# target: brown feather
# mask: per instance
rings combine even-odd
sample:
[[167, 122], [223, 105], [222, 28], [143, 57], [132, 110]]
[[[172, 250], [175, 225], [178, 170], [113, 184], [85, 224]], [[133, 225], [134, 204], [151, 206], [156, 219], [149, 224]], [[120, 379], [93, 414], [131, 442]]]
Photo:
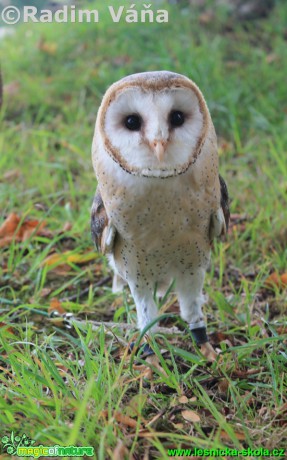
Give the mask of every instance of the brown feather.
[[0, 70], [0, 109], [2, 105], [3, 95], [3, 87], [2, 80], [1, 67]]
[[226, 230], [226, 234], [228, 231], [230, 217], [229, 200], [229, 196], [227, 186], [223, 178], [219, 175], [220, 186], [221, 194], [221, 205], [223, 212], [225, 220]]
[[93, 240], [96, 245], [98, 251], [103, 251], [103, 235], [108, 225], [108, 219], [107, 215], [101, 195], [99, 189], [97, 188], [94, 198], [91, 211], [91, 232]]

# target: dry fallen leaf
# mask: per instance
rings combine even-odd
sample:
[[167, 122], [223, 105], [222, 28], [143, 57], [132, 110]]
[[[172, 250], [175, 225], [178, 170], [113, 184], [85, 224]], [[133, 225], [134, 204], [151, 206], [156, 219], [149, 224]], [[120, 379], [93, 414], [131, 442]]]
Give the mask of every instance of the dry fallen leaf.
[[52, 291], [52, 288], [44, 287], [46, 288], [43, 288], [40, 292], [40, 296], [41, 298], [45, 298], [45, 297], [49, 296]]
[[200, 417], [196, 412], [189, 410], [183, 410], [181, 413], [182, 417], [187, 421], [194, 422], [192, 423], [200, 422]]
[[89, 262], [97, 258], [98, 256], [96, 253], [76, 254], [70, 251], [66, 251], [68, 252], [60, 253], [55, 253], [49, 256], [44, 260], [42, 264], [45, 266], [62, 265], [70, 263], [77, 264], [84, 264]]
[[229, 383], [227, 379], [224, 378], [220, 380], [218, 384], [218, 389], [219, 393], [223, 395], [227, 395], [229, 387]]
[[280, 326], [277, 328], [277, 332], [279, 335], [283, 335], [287, 334], [287, 325], [282, 325], [284, 326]]
[[265, 280], [265, 287], [273, 289], [276, 287], [282, 289], [286, 288], [287, 286], [287, 273], [280, 275], [278, 273], [274, 272]]
[[177, 423], [173, 424], [173, 425], [176, 430], [183, 430], [184, 428], [184, 424], [182, 423]]
[[122, 440], [118, 440], [117, 446], [115, 448], [113, 452], [113, 460], [123, 460], [127, 457], [129, 453]]
[[62, 306], [61, 302], [56, 298], [55, 298], [51, 300], [50, 305], [48, 309], [48, 313], [50, 314], [54, 311], [56, 311], [61, 315], [67, 312], [65, 310]]
[[20, 177], [21, 174], [19, 170], [17, 169], [10, 169], [12, 170], [8, 170], [0, 179], [0, 182], [12, 182]]
[[72, 223], [67, 221], [63, 226], [62, 230], [60, 231], [63, 233], [65, 233], [71, 230], [72, 228]]
[[8, 237], [9, 236], [14, 235], [15, 230], [16, 231], [18, 224], [19, 226], [20, 219], [15, 213], [11, 213], [6, 219], [3, 223], [0, 228], [0, 238]]
[[209, 342], [206, 342], [200, 346], [201, 352], [206, 359], [210, 362], [215, 362], [218, 357], [218, 355]]
[[14, 331], [12, 327], [3, 322], [0, 322], [0, 329], [6, 329], [9, 333], [14, 334]]
[[9, 245], [14, 240], [18, 242], [26, 241], [28, 239], [33, 235], [38, 235], [42, 233], [44, 228], [46, 224], [45, 221], [31, 220], [26, 219], [22, 221], [20, 217], [16, 213], [11, 213], [2, 224], [0, 228], [0, 247], [4, 247]]
[[214, 12], [211, 10], [207, 10], [207, 11], [202, 13], [199, 17], [199, 20], [200, 24], [205, 25], [207, 25], [214, 21]]
[[[241, 432], [236, 432], [234, 433], [237, 439], [241, 441], [244, 441], [246, 438], [245, 434]], [[222, 430], [220, 433], [220, 438], [226, 440], [230, 440], [230, 436], [226, 431]]]
[[[136, 428], [138, 422], [130, 417], [121, 413], [121, 412], [116, 411], [113, 413], [113, 417], [117, 422], [122, 424], [131, 428]], [[102, 416], [107, 419], [108, 417], [108, 412], [109, 411], [105, 410], [101, 412], [101, 414]]]
[[131, 417], [138, 417], [147, 399], [147, 395], [141, 394], [135, 394], [131, 399], [126, 407], [125, 414]]
[[188, 399], [185, 395], [182, 395], [178, 400], [179, 403], [184, 404], [188, 403], [189, 400]]

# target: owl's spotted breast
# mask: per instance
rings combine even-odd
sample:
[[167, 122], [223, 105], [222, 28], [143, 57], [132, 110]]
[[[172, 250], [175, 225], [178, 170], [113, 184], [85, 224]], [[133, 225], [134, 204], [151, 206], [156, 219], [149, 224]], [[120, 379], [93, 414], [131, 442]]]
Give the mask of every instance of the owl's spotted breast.
[[200, 267], [204, 269], [208, 266], [210, 252], [209, 229], [211, 212], [217, 209], [220, 200], [218, 183], [214, 182], [211, 188], [200, 175], [191, 170], [186, 174], [182, 175], [180, 181], [175, 178], [170, 178], [163, 181], [131, 177], [124, 173], [120, 174], [105, 174], [101, 181], [101, 192], [108, 217], [117, 230], [118, 235], [115, 244], [113, 259], [120, 275], [127, 280], [135, 273], [141, 273], [150, 284], [157, 282], [167, 285], [176, 277], [194, 273], [192, 269]]

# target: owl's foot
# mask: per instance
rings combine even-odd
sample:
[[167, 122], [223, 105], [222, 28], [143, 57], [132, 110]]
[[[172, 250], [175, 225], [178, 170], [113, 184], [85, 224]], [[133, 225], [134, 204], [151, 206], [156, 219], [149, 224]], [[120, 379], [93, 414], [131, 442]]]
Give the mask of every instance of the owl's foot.
[[[137, 355], [142, 359], [148, 358], [147, 357], [155, 354], [154, 352], [148, 343], [144, 343], [143, 345], [137, 347], [136, 354]], [[134, 350], [135, 346], [135, 342], [132, 342], [129, 346], [129, 351], [131, 352]]]
[[206, 327], [204, 326], [205, 327], [200, 327], [192, 329], [191, 328], [191, 333], [195, 341], [198, 346], [208, 342], [208, 339], [206, 331]]

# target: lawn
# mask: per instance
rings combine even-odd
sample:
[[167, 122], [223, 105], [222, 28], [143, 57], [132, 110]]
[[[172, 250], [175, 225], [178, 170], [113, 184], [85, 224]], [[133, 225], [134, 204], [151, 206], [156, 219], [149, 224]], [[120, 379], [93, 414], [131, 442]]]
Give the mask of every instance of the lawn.
[[[43, 446], [93, 446], [96, 459], [166, 459], [178, 455], [172, 449], [283, 449], [287, 444], [286, 348], [287, 236], [287, 84], [287, 4], [278, 1], [268, 18], [239, 22], [224, 7], [166, 6], [170, 13], [168, 23], [113, 23], [103, 2], [95, 2], [102, 18], [97, 24], [25, 24], [17, 26], [15, 34], [0, 41], [0, 55], [4, 85], [4, 101], [1, 113], [0, 154], [0, 434], [15, 445], [23, 435]], [[220, 354], [216, 363], [208, 363], [194, 344], [178, 315], [177, 301], [171, 292], [160, 304], [161, 328], [151, 343], [160, 363], [155, 367], [138, 357], [128, 354], [128, 343], [137, 338], [135, 305], [127, 289], [120, 295], [111, 294], [111, 270], [105, 258], [95, 250], [90, 235], [90, 209], [96, 184], [91, 162], [91, 145], [97, 110], [105, 89], [113, 82], [131, 72], [165, 69], [185, 74], [196, 82], [205, 96], [218, 136], [220, 171], [228, 184], [232, 216], [228, 238], [214, 243], [212, 262], [206, 278], [205, 291], [210, 298], [205, 308], [211, 343]], [[217, 456], [199, 452], [195, 458], [231, 458], [231, 452]], [[267, 458], [262, 451], [256, 454], [246, 451], [246, 458]], [[11, 458], [2, 440], [2, 458]], [[268, 458], [284, 458], [272, 451]]]

